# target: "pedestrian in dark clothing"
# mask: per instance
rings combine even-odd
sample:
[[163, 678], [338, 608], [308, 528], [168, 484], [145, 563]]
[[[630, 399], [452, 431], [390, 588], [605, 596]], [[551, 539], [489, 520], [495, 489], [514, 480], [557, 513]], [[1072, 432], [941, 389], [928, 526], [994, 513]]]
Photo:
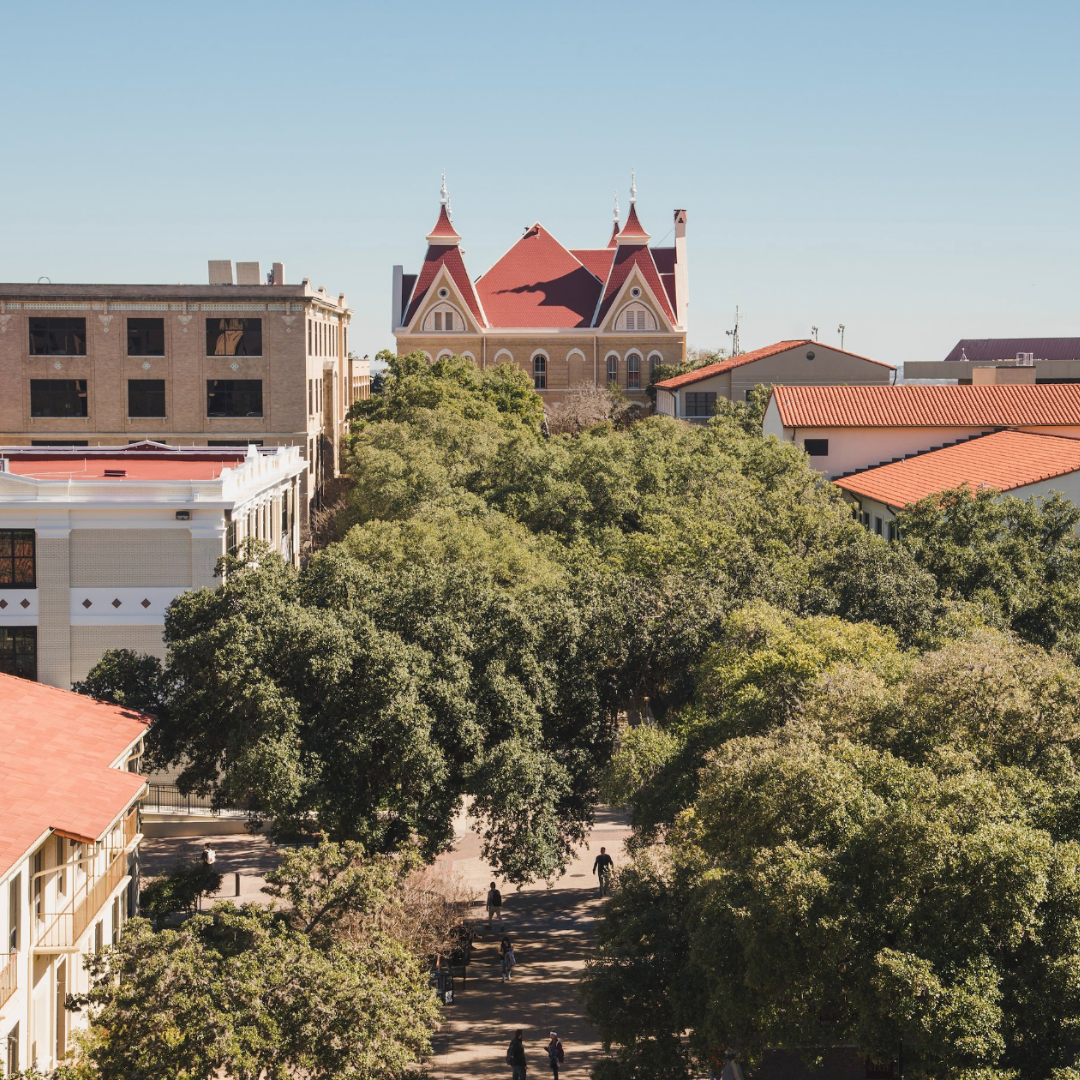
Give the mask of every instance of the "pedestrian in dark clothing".
[[546, 1048], [554, 1080], [559, 1080], [559, 1068], [564, 1059], [564, 1054], [562, 1045], [555, 1031], [550, 1032], [550, 1033], [550, 1040]]
[[501, 942], [500, 946], [500, 950], [502, 970], [502, 978], [504, 982], [510, 980], [512, 975], [512, 970], [516, 963], [516, 957], [511, 943], [509, 937], [504, 937]]
[[599, 893], [601, 897], [605, 896], [608, 884], [608, 880], [613, 867], [613, 859], [606, 853], [606, 849], [602, 846], [599, 853], [594, 862], [593, 871], [598, 877], [599, 889]]
[[506, 1057], [507, 1063], [512, 1066], [512, 1080], [526, 1080], [526, 1062], [522, 1036], [523, 1032], [519, 1029], [509, 1045]]
[[493, 916], [498, 918], [501, 926], [501, 913], [502, 899], [500, 891], [496, 887], [496, 883], [492, 881], [487, 896], [487, 904], [488, 924], [490, 927]]

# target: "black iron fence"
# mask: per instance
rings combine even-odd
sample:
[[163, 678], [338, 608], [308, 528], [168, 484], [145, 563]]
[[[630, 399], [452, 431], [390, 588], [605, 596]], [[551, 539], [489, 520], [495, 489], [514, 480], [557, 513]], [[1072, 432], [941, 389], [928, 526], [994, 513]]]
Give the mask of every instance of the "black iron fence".
[[224, 812], [231, 813], [246, 812], [246, 805], [229, 801], [216, 807], [210, 795], [189, 794], [183, 793], [176, 785], [151, 783], [141, 808], [147, 812], [163, 811], [181, 813], [215, 813]]

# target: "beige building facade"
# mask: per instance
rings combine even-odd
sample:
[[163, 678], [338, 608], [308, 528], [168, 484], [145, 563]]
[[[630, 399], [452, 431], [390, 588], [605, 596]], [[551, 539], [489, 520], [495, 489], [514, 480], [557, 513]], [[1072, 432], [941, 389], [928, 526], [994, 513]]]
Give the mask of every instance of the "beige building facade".
[[650, 237], [638, 220], [635, 192], [626, 221], [620, 225], [618, 207], [607, 247], [568, 249], [537, 222], [486, 272], [473, 281], [467, 272], [444, 186], [439, 217], [430, 235], [424, 263], [417, 274], [405, 274], [402, 266], [393, 268], [393, 329], [399, 354], [422, 351], [432, 360], [451, 355], [467, 356], [482, 368], [507, 363], [522, 367], [547, 405], [560, 402], [576, 388], [616, 385], [631, 399], [647, 405], [646, 388], [656, 365], [682, 363], [685, 358], [688, 293], [685, 210], [675, 210], [673, 247], [650, 247]]
[[182, 448], [137, 444], [121, 449], [0, 448], [0, 671], [66, 689], [85, 676], [108, 648], [124, 648], [165, 658], [162, 636], [166, 608], [178, 595], [191, 589], [216, 587], [215, 568], [218, 560], [250, 538], [263, 541], [289, 561], [298, 562], [305, 464], [298, 446], [240, 450]]
[[210, 285], [125, 285], [0, 284], [0, 444], [120, 446], [145, 438], [174, 445], [218, 446], [227, 445], [298, 446], [307, 466], [303, 480], [304, 514], [338, 467], [340, 440], [352, 401], [369, 396], [368, 362], [350, 357], [348, 335], [352, 312], [343, 293], [335, 297], [305, 280], [299, 285], [285, 284], [282, 264], [275, 264], [268, 283], [261, 282], [258, 264], [238, 264], [240, 283], [234, 285], [231, 261], [210, 263]]

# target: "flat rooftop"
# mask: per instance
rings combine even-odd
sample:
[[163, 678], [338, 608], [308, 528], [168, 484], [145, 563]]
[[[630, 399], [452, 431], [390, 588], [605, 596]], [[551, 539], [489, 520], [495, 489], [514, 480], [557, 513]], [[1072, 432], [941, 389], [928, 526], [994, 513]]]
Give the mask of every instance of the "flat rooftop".
[[[43, 480], [135, 481], [189, 481], [217, 479], [223, 471], [243, 463], [244, 455], [230, 454], [212, 458], [206, 456], [188, 457], [172, 460], [134, 454], [121, 457], [76, 456], [60, 458], [49, 457], [32, 460], [18, 457], [8, 458], [6, 471], [12, 474]], [[1, 449], [0, 457], [7, 457]]]

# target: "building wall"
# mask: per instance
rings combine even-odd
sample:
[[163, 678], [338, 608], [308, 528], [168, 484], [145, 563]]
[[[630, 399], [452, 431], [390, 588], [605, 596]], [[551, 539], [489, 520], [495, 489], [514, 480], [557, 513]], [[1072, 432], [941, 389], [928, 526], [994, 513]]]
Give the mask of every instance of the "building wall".
[[[807, 346], [802, 346], [732, 369], [730, 373], [730, 394], [733, 400], [745, 400], [747, 391], [755, 385], [888, 385], [896, 374], [892, 368], [847, 354], [814, 342]], [[813, 353], [813, 360], [806, 359], [808, 353]]]
[[[547, 387], [538, 391], [547, 403], [563, 401], [567, 391], [577, 386], [607, 386], [607, 357], [613, 354], [618, 358], [618, 383], [631, 399], [645, 403], [649, 400], [644, 388], [649, 384], [649, 357], [655, 355], [658, 363], [673, 365], [685, 361], [686, 333], [608, 332], [603, 333], [539, 330], [527, 333], [502, 333], [494, 330], [482, 335], [459, 333], [440, 334], [400, 333], [396, 337], [399, 354], [421, 350], [434, 360], [443, 355], [470, 355], [480, 368], [511, 362], [534, 378], [533, 360], [538, 351], [547, 357]], [[638, 390], [629, 390], [626, 357], [635, 352], [641, 359]]]
[[[29, 299], [15, 286], [4, 286], [0, 304], [0, 409], [0, 444], [25, 445], [35, 440], [87, 440], [90, 445], [120, 445], [146, 438], [178, 445], [204, 445], [214, 440], [300, 446], [310, 465], [303, 486], [306, 503], [314, 497], [323, 480], [335, 474], [350, 392], [367, 393], [366, 362], [357, 362], [355, 377], [345, 378], [350, 311], [333, 299], [304, 287], [289, 287], [285, 296], [275, 286], [245, 291], [243, 299], [233, 299], [227, 287], [212, 299], [205, 299], [206, 288], [199, 285], [197, 301], [182, 286], [154, 300], [111, 300], [97, 285], [84, 297], [70, 286], [25, 286]], [[36, 418], [30, 416], [30, 380], [51, 378], [87, 380], [88, 418]], [[50, 316], [86, 319], [86, 356], [68, 357], [30, 355], [29, 318]], [[262, 357], [206, 356], [206, 320], [232, 316], [262, 319]], [[236, 418], [207, 417], [207, 381], [215, 379], [261, 379], [264, 416]], [[164, 379], [167, 415], [162, 418], [128, 418], [128, 381], [139, 378]], [[165, 335], [164, 357], [127, 356], [127, 319], [163, 318]], [[322, 380], [327, 365], [338, 373], [330, 394], [309, 396], [309, 387]], [[113, 286], [116, 290], [161, 291], [160, 287]], [[330, 440], [322, 461], [319, 457], [320, 437]]]

